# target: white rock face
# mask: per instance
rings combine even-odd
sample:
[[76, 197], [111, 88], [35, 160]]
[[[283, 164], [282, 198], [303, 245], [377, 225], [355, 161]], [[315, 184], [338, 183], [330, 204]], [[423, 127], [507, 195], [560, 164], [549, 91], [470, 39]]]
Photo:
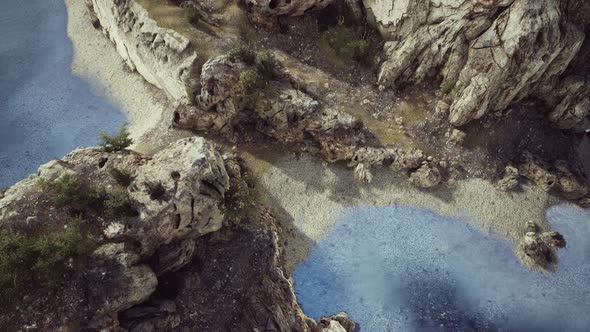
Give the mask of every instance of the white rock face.
[[100, 23], [104, 32], [116, 46], [118, 52], [132, 70], [136, 70], [150, 83], [163, 90], [174, 100], [192, 101], [193, 92], [197, 88], [199, 71], [196, 52], [190, 46], [190, 41], [178, 32], [160, 27], [155, 20], [149, 17], [147, 10], [133, 0], [92, 0], [92, 8]]
[[194, 238], [207, 233], [219, 230], [222, 225], [223, 215], [219, 208], [220, 203], [229, 187], [229, 178], [224, 166], [223, 159], [210, 143], [199, 137], [192, 137], [175, 142], [169, 147], [154, 155], [153, 159], [138, 168], [136, 173], [136, 177], [129, 187], [131, 197], [141, 204], [140, 216], [149, 231], [142, 239], [144, 246], [143, 250], [151, 251], [163, 242], [167, 243], [188, 238]]
[[549, 0], [499, 0], [492, 3], [474, 0], [364, 0], [363, 2], [375, 25], [389, 41], [384, 48], [389, 59], [383, 63], [379, 75], [378, 83], [385, 87], [408, 82], [419, 83], [436, 77], [442, 80], [441, 89], [449, 93], [453, 100], [449, 112], [449, 120], [455, 125], [460, 126], [479, 118], [488, 112], [504, 110], [509, 104], [530, 96], [534, 96], [544, 100], [552, 110], [548, 119], [562, 128], [571, 128], [581, 121], [590, 110], [590, 87], [577, 77], [561, 77], [580, 49], [584, 40], [583, 25], [575, 13], [585, 8], [573, 9], [567, 1]]

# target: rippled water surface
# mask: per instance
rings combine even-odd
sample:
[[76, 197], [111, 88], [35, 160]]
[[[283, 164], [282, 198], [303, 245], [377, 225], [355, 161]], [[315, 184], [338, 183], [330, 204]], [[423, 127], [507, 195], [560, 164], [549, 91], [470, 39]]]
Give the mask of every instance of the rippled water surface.
[[111, 132], [116, 130], [125, 119], [115, 106], [93, 92], [86, 82], [72, 75], [70, 69], [73, 52], [72, 44], [67, 36], [67, 15], [63, 0], [0, 0], [0, 188], [10, 185], [36, 170], [39, 165], [51, 159], [61, 157], [76, 147], [96, 144], [101, 130]]
[[502, 240], [489, 238], [460, 220], [444, 218], [432, 212], [409, 207], [396, 206], [384, 208], [361, 208], [351, 211], [313, 250], [310, 256], [294, 273], [296, 292], [305, 312], [315, 318], [346, 310], [354, 320], [360, 323], [360, 330], [373, 332], [390, 331], [590, 331], [590, 212], [567, 207], [553, 207], [546, 213], [554, 229], [563, 233], [568, 242], [567, 248], [560, 251], [560, 266], [554, 274], [546, 275], [528, 270], [521, 266], [511, 252], [510, 244]]

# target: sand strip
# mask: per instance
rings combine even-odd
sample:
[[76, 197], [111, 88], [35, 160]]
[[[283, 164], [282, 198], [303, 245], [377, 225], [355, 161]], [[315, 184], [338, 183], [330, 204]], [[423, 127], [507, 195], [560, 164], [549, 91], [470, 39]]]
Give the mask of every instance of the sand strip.
[[131, 73], [111, 42], [100, 30], [93, 27], [83, 0], [65, 0], [66, 7], [68, 12], [68, 24], [67, 33], [74, 46], [74, 58], [71, 65], [72, 73], [89, 82], [98, 94], [113, 102], [125, 113], [129, 120], [131, 136], [137, 141], [141, 141], [140, 137], [156, 126], [161, 119], [167, 101], [165, 95], [159, 90], [148, 83], [138, 73]]

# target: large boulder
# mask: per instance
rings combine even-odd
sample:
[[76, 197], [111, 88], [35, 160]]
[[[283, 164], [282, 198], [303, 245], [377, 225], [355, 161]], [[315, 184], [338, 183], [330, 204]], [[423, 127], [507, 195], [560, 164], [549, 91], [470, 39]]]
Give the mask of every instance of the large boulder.
[[146, 265], [140, 263], [141, 258], [130, 246], [123, 243], [108, 243], [98, 248], [91, 257], [91, 261], [88, 271], [93, 287], [89, 288], [92, 304], [97, 310], [89, 325], [99, 328], [111, 319], [112, 314], [122, 311], [147, 300], [157, 287], [158, 281], [154, 272]]
[[144, 223], [142, 236], [138, 239], [142, 244], [143, 252], [150, 252], [162, 244], [194, 237], [219, 230], [222, 225], [223, 215], [219, 207], [220, 203], [229, 187], [229, 178], [225, 169], [223, 160], [212, 144], [199, 137], [192, 137], [177, 141], [168, 148], [154, 155], [152, 159], [137, 169], [135, 178], [129, 187], [131, 197], [140, 204], [139, 210], [140, 216]]

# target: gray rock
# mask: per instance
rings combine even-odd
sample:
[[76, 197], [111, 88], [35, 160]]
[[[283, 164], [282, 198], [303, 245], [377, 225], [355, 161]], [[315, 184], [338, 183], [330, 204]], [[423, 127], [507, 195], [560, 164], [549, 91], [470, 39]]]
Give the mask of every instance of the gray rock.
[[156, 249], [162, 244], [194, 237], [218, 230], [222, 225], [223, 215], [219, 207], [220, 203], [229, 187], [229, 178], [225, 170], [223, 160], [212, 144], [199, 137], [193, 137], [176, 141], [169, 147], [154, 155], [152, 159], [137, 169], [135, 178], [129, 187], [131, 197], [139, 203], [140, 217], [149, 228], [138, 239], [142, 244], [143, 254]]
[[354, 172], [354, 176], [356, 180], [363, 184], [368, 184], [372, 182], [373, 177], [369, 168], [368, 168], [362, 163], [360, 163], [355, 167]]
[[101, 326], [110, 319], [110, 314], [124, 310], [144, 301], [155, 291], [158, 281], [154, 272], [147, 265], [139, 264], [140, 256], [124, 243], [109, 243], [98, 248], [92, 256], [88, 268], [93, 286], [90, 288], [93, 307], [98, 309], [91, 321], [90, 326]]
[[460, 130], [456, 129], [452, 129], [449, 135], [449, 142], [453, 143], [451, 144], [462, 145], [465, 140], [466, 136], [466, 133]]
[[519, 183], [518, 181], [519, 173], [517, 168], [509, 165], [510, 166], [506, 166], [504, 173], [503, 178], [499, 180], [496, 184], [497, 188], [503, 191], [510, 191], [516, 189]]
[[436, 186], [441, 182], [442, 178], [439, 168], [435, 165], [428, 164], [424, 164], [419, 168], [415, 171], [410, 174], [410, 182], [418, 187], [427, 189], [432, 188]]
[[519, 166], [518, 170], [521, 175], [528, 179], [533, 183], [541, 188], [546, 191], [548, 191], [556, 185], [557, 181], [557, 177], [549, 171], [547, 165], [543, 161], [529, 153], [530, 152], [525, 152], [523, 156], [524, 160]]
[[186, 103], [192, 102], [193, 92], [198, 85], [199, 65], [196, 51], [191, 47], [190, 42], [185, 36], [173, 30], [160, 27], [156, 21], [150, 17], [148, 11], [137, 2], [133, 0], [116, 1], [112, 0], [92, 0], [92, 9], [100, 23], [104, 32], [116, 46], [117, 50], [130, 69], [135, 70], [150, 83], [163, 90], [174, 100], [181, 100]]

